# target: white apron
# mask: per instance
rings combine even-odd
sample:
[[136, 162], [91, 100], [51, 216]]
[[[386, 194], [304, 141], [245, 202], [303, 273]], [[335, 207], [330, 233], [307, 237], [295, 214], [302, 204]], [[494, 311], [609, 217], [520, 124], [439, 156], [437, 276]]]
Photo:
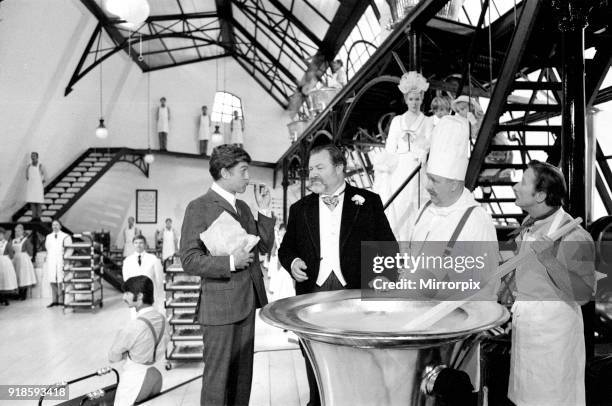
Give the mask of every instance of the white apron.
[[233, 121], [233, 125], [231, 131], [231, 143], [235, 144], [236, 143], [242, 144], [244, 141], [242, 126], [242, 120], [240, 119], [234, 119]]
[[[523, 301], [517, 300], [513, 306], [511, 363], [508, 396], [517, 406], [580, 406], [585, 405], [584, 373], [585, 369], [585, 349], [582, 314], [578, 304], [559, 301]], [[549, 231], [549, 235], [560, 227], [563, 210], [558, 210]], [[532, 262], [528, 266], [531, 272], [540, 262]], [[534, 238], [529, 236], [523, 241], [534, 241]], [[541, 268], [533, 271], [546, 271], [540, 264]]]
[[26, 202], [31, 203], [44, 203], [44, 190], [40, 168], [40, 163], [35, 166], [30, 164], [28, 167], [28, 178], [26, 188]]
[[26, 240], [24, 237], [21, 241], [14, 239], [12, 244], [14, 252], [15, 252], [13, 260], [14, 265], [17, 276], [19, 287], [24, 287], [34, 285], [36, 284], [36, 277], [32, 261], [27, 252], [23, 252], [23, 245]]
[[0, 291], [12, 291], [18, 289], [17, 279], [14, 267], [12, 262], [9, 256], [4, 254], [8, 241], [5, 240], [0, 242]]
[[205, 140], [209, 140], [210, 138], [210, 122], [208, 114], [207, 116], [201, 115], [199, 125], [198, 138], [200, 141]]
[[175, 253], [174, 234], [174, 230], [167, 230], [165, 227], [163, 233], [162, 255], [162, 259], [165, 260], [172, 257]]
[[114, 406], [129, 406], [133, 405], [142, 387], [147, 371], [151, 366], [137, 363], [128, 358], [125, 362], [122, 373], [120, 375], [120, 381], [115, 395]]
[[162, 107], [160, 106], [158, 110], [157, 130], [158, 134], [159, 132], [163, 132], [168, 133], [169, 131], [169, 120], [168, 107]]
[[[63, 254], [64, 250], [63, 245], [64, 240], [67, 239], [68, 235], [60, 231], [55, 239], [54, 233], [49, 234], [46, 239], [45, 244], [47, 254], [44, 266], [46, 272], [50, 283], [62, 283], [64, 274], [63, 266], [64, 266]], [[67, 243], [72, 242], [69, 239]]]
[[123, 252], [123, 256], [126, 257], [132, 254], [135, 250], [133, 243], [133, 239], [135, 235], [135, 227], [131, 228], [126, 228], [124, 231], [124, 240], [125, 240]]

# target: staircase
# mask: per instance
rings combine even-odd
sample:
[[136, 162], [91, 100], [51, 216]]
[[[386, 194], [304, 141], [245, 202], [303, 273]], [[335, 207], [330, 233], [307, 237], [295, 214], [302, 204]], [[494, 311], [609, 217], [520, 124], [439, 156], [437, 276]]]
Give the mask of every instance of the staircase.
[[[134, 164], [148, 177], [148, 166], [143, 160], [143, 153], [126, 148], [113, 148], [103, 149], [91, 148], [86, 151], [49, 183], [44, 187], [44, 196], [45, 200], [41, 219], [43, 223], [58, 219], [68, 211], [78, 200], [82, 196], [117, 162], [124, 161]], [[14, 222], [28, 222], [32, 220], [30, 206], [26, 204], [11, 217]]]

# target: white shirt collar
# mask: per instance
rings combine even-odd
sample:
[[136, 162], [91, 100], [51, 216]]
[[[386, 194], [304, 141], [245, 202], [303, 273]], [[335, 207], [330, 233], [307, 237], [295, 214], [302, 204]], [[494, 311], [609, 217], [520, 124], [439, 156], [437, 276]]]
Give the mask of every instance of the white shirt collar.
[[346, 186], [346, 182], [342, 182], [342, 183], [336, 190], [336, 191], [331, 194], [320, 194], [320, 198], [324, 197], [325, 196], [340, 196], [345, 190]]
[[225, 200], [235, 209], [236, 196], [233, 194], [227, 191], [220, 186], [215, 182], [214, 181], [210, 189], [214, 191], [218, 194]]
[[141, 309], [138, 311], [137, 312], [137, 316], [140, 316], [151, 311], [155, 310], [153, 306], [152, 305]]

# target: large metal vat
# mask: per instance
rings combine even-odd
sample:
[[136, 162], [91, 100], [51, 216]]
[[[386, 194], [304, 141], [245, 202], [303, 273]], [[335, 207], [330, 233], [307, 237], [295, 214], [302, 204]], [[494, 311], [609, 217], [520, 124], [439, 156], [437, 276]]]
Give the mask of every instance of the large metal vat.
[[509, 313], [503, 306], [492, 302], [470, 302], [461, 307], [426, 331], [406, 331], [403, 327], [410, 319], [434, 306], [436, 302], [422, 302], [395, 300], [362, 300], [360, 290], [344, 290], [303, 295], [280, 300], [267, 305], [261, 312], [262, 319], [272, 325], [295, 332], [300, 338], [314, 367], [322, 402], [327, 406], [351, 405], [378, 406], [390, 405], [417, 406], [429, 404], [428, 397], [419, 387], [426, 388], [442, 365], [454, 367], [460, 361], [482, 332], [502, 324], [509, 319]]

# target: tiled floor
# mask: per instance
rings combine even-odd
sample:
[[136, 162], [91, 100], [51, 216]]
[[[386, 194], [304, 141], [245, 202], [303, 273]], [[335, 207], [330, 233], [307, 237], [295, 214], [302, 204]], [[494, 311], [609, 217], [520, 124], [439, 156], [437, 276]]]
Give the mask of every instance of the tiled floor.
[[[0, 306], [0, 371], [0, 384], [47, 384], [74, 379], [91, 373], [102, 367], [109, 365], [107, 359], [107, 351], [116, 333], [129, 318], [129, 312], [121, 300], [120, 294], [109, 287], [105, 292], [104, 308], [94, 312], [64, 312], [58, 306], [47, 310], [48, 299], [30, 299], [22, 302], [14, 301], [8, 307]], [[257, 317], [254, 364], [254, 375], [250, 405], [258, 406], [294, 406], [307, 404], [308, 391], [303, 359], [293, 336], [266, 324]], [[198, 405], [202, 382], [198, 379], [146, 404], [161, 406]], [[163, 362], [159, 368], [164, 378], [164, 389], [174, 386], [202, 373], [203, 364], [199, 363], [175, 364], [171, 371], [166, 371]], [[113, 374], [88, 379], [70, 386], [71, 397], [103, 387], [114, 382]]]

